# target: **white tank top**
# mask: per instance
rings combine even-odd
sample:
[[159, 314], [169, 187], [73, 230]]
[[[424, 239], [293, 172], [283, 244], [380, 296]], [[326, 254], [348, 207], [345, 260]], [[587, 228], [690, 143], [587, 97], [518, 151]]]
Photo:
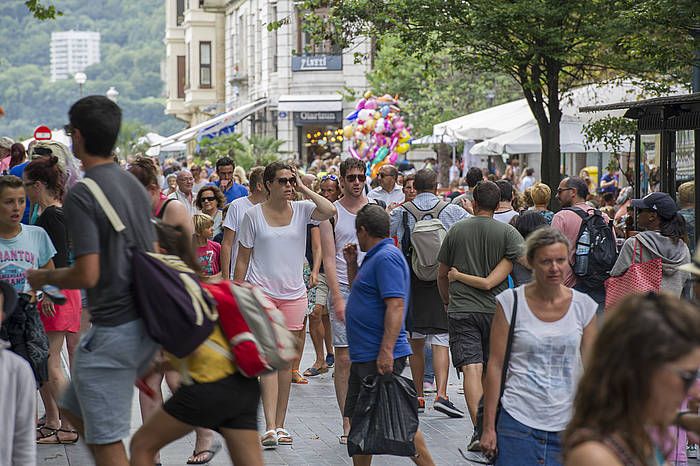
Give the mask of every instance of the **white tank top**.
[[339, 283], [343, 285], [348, 285], [347, 265], [343, 255], [343, 249], [346, 244], [353, 243], [358, 244], [358, 266], [362, 264], [365, 253], [359, 250], [359, 246], [357, 237], [355, 223], [356, 215], [348, 211], [341, 204], [339, 200], [334, 203], [337, 210], [337, 214], [334, 231], [335, 236], [336, 258], [336, 273]]

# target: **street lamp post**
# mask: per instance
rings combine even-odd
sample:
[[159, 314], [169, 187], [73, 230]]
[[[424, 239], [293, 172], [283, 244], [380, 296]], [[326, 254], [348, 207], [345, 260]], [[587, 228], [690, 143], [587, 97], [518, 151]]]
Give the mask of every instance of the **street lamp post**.
[[110, 86], [110, 87], [106, 92], [106, 97], [110, 100], [116, 103], [119, 93], [115, 87], [114, 86]]
[[85, 73], [81, 72], [79, 72], [74, 75], [74, 79], [75, 81], [79, 86], [79, 92], [81, 99], [83, 95], [83, 85], [86, 81], [87, 77]]

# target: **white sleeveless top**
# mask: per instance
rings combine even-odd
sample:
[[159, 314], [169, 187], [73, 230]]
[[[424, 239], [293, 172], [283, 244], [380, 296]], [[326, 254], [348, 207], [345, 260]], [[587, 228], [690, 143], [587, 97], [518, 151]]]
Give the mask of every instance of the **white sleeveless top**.
[[[531, 428], [552, 432], [563, 431], [570, 420], [577, 383], [582, 373], [582, 365], [580, 349], [583, 331], [596, 314], [597, 304], [588, 295], [574, 290], [571, 304], [566, 314], [556, 322], [544, 322], [534, 315], [528, 305], [523, 285], [515, 289], [518, 299], [518, 308], [508, 371], [503, 396], [501, 400], [502, 406], [513, 418]], [[503, 308], [506, 319], [510, 325], [513, 307], [513, 290], [509, 289], [499, 294], [496, 298]]]
[[355, 221], [356, 215], [348, 211], [341, 204], [339, 200], [334, 203], [337, 210], [337, 214], [334, 231], [335, 236], [336, 258], [336, 273], [338, 280], [341, 285], [349, 285], [348, 280], [347, 265], [343, 255], [343, 249], [346, 244], [353, 243], [358, 244], [358, 266], [362, 264], [365, 253], [359, 250], [359, 245], [356, 233]]

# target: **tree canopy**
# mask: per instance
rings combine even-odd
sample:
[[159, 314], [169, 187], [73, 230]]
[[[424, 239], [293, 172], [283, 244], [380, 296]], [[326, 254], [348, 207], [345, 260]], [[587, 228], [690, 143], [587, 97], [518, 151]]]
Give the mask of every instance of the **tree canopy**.
[[324, 11], [323, 21], [311, 22], [316, 36], [347, 46], [362, 37], [375, 39], [390, 34], [400, 37], [399, 45], [414, 55], [446, 51], [455, 67], [462, 71], [480, 70], [510, 75], [519, 85], [539, 125], [543, 148], [542, 179], [549, 184], [558, 183], [560, 152], [559, 143], [560, 95], [574, 86], [623, 76], [646, 80], [661, 84], [674, 81], [683, 83], [689, 80], [694, 44], [691, 32], [698, 24], [700, 3], [695, 0], [520, 0], [386, 0], [382, 2], [371, 0], [307, 0], [300, 6], [309, 11]]

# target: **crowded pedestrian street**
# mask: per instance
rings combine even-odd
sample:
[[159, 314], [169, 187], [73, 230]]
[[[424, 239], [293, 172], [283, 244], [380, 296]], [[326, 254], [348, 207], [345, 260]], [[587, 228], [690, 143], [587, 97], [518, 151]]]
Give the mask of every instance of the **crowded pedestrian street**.
[[[294, 446], [264, 451], [263, 456], [265, 464], [278, 466], [285, 465], [352, 465], [345, 446], [339, 444], [338, 429], [341, 419], [336, 407], [333, 389], [332, 371], [312, 379], [308, 385], [293, 385], [290, 399], [293, 409], [287, 428], [297, 441]], [[451, 419], [431, 409], [429, 404], [426, 412], [420, 415], [421, 426], [437, 465], [471, 464], [463, 459], [456, 447], [466, 441], [464, 432], [470, 430], [469, 421], [464, 419]], [[37, 451], [37, 464], [49, 466], [89, 466], [95, 464], [85, 446], [82, 442], [76, 445], [39, 445]], [[161, 459], [164, 466], [184, 464], [183, 458], [187, 458], [193, 450], [195, 437], [191, 434], [161, 450]], [[315, 357], [311, 341], [308, 336], [301, 365], [308, 367]], [[377, 457], [376, 465], [410, 464], [410, 460], [388, 457]], [[132, 416], [132, 432], [136, 431], [141, 423], [135, 398]], [[214, 458], [209, 464], [218, 466], [231, 464], [224, 450], [222, 454]], [[456, 399], [460, 397], [457, 392], [458, 382], [454, 374], [447, 392]]]
[[298, 1], [281, 0], [1, 0], [0, 5], [0, 353], [0, 466], [314, 465], [523, 466], [700, 466], [700, 253], [697, 179], [700, 175], [700, 2], [696, 0], [467, 0]]

